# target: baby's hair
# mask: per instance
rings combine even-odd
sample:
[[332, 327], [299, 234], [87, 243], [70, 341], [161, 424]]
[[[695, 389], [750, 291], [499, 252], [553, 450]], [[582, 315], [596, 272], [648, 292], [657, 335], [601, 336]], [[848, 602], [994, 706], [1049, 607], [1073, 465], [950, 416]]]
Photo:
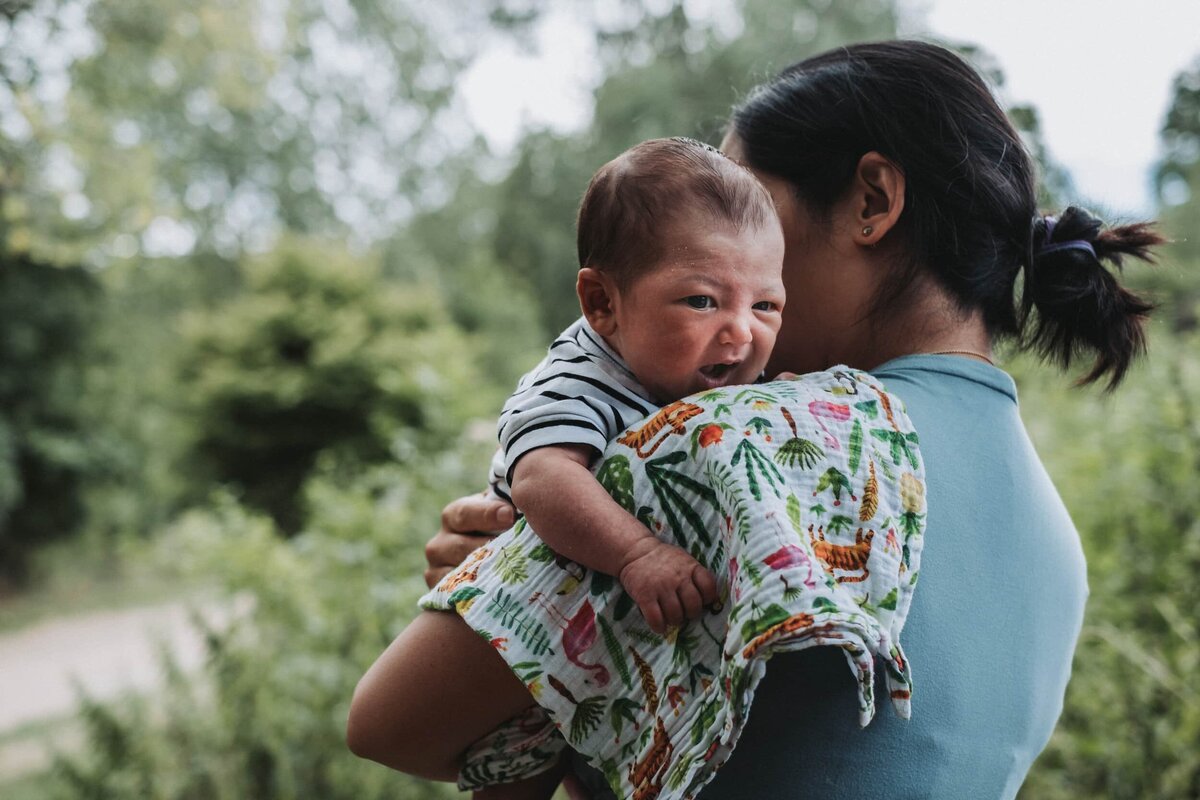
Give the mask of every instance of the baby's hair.
[[779, 224], [771, 197], [754, 175], [710, 146], [689, 138], [678, 137], [650, 140], [634, 146], [600, 168], [590, 182], [580, 206], [577, 222], [578, 258], [581, 267], [591, 267], [610, 275], [621, 290], [660, 262], [671, 245], [672, 228], [697, 217], [706, 228], [726, 223], [739, 232]]

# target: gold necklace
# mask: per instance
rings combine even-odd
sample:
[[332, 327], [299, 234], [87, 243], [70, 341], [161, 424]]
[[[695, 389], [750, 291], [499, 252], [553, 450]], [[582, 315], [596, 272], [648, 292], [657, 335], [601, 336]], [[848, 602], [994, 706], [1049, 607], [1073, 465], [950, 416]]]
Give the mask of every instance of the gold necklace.
[[935, 351], [927, 353], [933, 355], [948, 354], [965, 355], [974, 356], [983, 360], [992, 366], [996, 366], [994, 360], [990, 357], [984, 354], [975, 351], [962, 349], [946, 349], [948, 350]]

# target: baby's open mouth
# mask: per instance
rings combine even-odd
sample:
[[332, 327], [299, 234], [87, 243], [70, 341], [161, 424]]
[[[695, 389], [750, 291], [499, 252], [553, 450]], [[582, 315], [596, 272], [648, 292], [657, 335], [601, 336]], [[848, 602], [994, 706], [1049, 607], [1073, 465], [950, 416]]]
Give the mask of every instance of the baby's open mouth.
[[707, 365], [700, 368], [699, 372], [707, 378], [715, 380], [719, 380], [728, 375], [740, 362], [735, 362], [731, 363], [719, 363]]

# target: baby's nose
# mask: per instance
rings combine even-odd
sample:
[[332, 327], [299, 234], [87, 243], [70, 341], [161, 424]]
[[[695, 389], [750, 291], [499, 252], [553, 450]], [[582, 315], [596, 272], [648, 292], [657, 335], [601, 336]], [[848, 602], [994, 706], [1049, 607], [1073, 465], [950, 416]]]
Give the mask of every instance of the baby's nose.
[[731, 317], [723, 327], [720, 340], [722, 344], [728, 344], [741, 345], [750, 343], [753, 338], [751, 330], [749, 315], [738, 314]]

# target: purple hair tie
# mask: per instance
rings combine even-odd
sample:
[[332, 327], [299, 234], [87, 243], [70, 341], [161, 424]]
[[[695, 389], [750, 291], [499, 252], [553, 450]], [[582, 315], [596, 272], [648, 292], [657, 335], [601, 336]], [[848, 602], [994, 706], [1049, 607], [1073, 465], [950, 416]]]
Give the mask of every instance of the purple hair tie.
[[1035, 253], [1035, 258], [1057, 251], [1072, 249], [1088, 252], [1095, 259], [1097, 256], [1092, 243], [1085, 240], [1075, 239], [1051, 244], [1050, 240], [1057, 223], [1056, 217], [1045, 216], [1046, 230], [1043, 246]]

